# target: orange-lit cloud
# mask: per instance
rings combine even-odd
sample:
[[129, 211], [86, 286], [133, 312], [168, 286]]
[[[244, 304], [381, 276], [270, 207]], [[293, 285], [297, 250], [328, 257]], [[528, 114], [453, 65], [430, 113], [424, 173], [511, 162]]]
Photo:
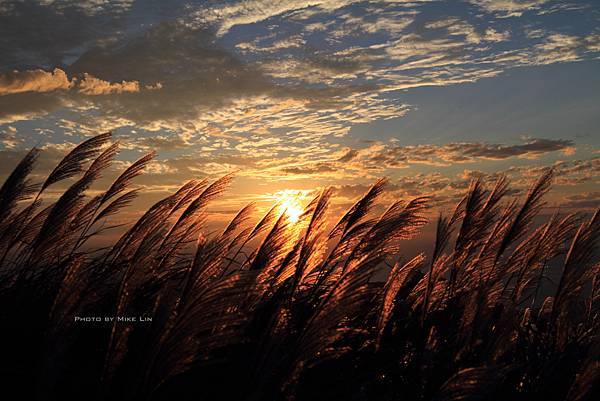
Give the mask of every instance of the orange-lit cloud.
[[6, 73], [0, 75], [0, 96], [8, 95], [26, 92], [48, 92], [63, 89], [68, 89], [72, 87], [73, 83], [62, 69], [57, 68], [52, 71], [45, 71], [41, 69], [21, 71], [16, 70]]
[[123, 93], [132, 92], [140, 92], [140, 83], [137, 81], [125, 81], [112, 83], [92, 76], [90, 74], [84, 73], [83, 77], [78, 84], [78, 91], [87, 95], [102, 95]]

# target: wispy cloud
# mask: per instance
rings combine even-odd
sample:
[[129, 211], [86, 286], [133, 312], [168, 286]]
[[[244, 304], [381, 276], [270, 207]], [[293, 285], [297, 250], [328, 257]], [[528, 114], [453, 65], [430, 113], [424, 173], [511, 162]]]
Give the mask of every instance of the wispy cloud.
[[499, 13], [501, 16], [508, 17], [516, 17], [520, 16], [527, 11], [536, 11], [541, 9], [544, 4], [549, 2], [549, 0], [470, 0], [470, 2], [480, 7], [486, 11]]
[[586, 192], [578, 194], [568, 195], [565, 198], [564, 206], [569, 208], [580, 209], [589, 209], [594, 210], [600, 207], [600, 191], [594, 191], [592, 192]]
[[515, 157], [534, 159], [548, 153], [560, 151], [564, 153], [571, 154], [573, 150], [573, 142], [569, 140], [532, 138], [527, 140], [522, 144], [511, 145], [480, 142], [462, 142], [443, 145], [420, 145], [404, 146], [392, 144], [376, 144], [359, 152], [359, 157], [368, 165], [381, 168], [405, 168], [414, 164], [422, 164], [434, 166], [446, 166], [458, 163], [472, 163], [483, 160], [502, 160]]

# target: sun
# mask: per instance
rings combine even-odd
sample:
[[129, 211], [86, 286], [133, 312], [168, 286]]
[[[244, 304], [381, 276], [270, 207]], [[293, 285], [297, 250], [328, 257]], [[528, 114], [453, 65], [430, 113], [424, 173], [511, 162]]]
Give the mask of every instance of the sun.
[[306, 196], [300, 191], [288, 190], [278, 191], [278, 192], [273, 195], [275, 199], [279, 205], [280, 210], [285, 213], [288, 219], [292, 223], [298, 222], [302, 214], [304, 213], [304, 209], [300, 201]]

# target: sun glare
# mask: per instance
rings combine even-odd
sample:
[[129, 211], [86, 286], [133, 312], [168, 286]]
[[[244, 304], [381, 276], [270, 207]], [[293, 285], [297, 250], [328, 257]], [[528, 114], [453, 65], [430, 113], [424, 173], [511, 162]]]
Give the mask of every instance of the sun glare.
[[274, 197], [278, 204], [282, 212], [285, 212], [287, 217], [291, 223], [297, 223], [304, 211], [304, 209], [300, 201], [306, 196], [300, 191], [284, 190], [276, 193]]

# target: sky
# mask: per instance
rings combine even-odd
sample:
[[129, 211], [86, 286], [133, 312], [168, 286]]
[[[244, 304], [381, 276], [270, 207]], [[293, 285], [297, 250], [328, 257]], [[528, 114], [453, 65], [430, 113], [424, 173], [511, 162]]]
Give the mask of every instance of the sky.
[[429, 195], [442, 211], [457, 201], [475, 176], [492, 180], [503, 173], [509, 177], [517, 197], [550, 165], [558, 173], [548, 207], [587, 211], [600, 205], [600, 3], [596, 1], [510, 0], [418, 1], [286, 0], [204, 1], [0, 0], [0, 178], [6, 177], [26, 151], [35, 145], [43, 150], [36, 172], [42, 178], [74, 145], [95, 134], [110, 130], [121, 145], [121, 152], [103, 184], [137, 158], [154, 149], [159, 153], [155, 161], [136, 182], [143, 195], [129, 212], [135, 214], [192, 178], [214, 178], [235, 171], [235, 183], [213, 212], [226, 218], [250, 200], [266, 206], [285, 191], [307, 198], [313, 191], [332, 186], [338, 208], [345, 208], [381, 177], [389, 177], [387, 200]]

